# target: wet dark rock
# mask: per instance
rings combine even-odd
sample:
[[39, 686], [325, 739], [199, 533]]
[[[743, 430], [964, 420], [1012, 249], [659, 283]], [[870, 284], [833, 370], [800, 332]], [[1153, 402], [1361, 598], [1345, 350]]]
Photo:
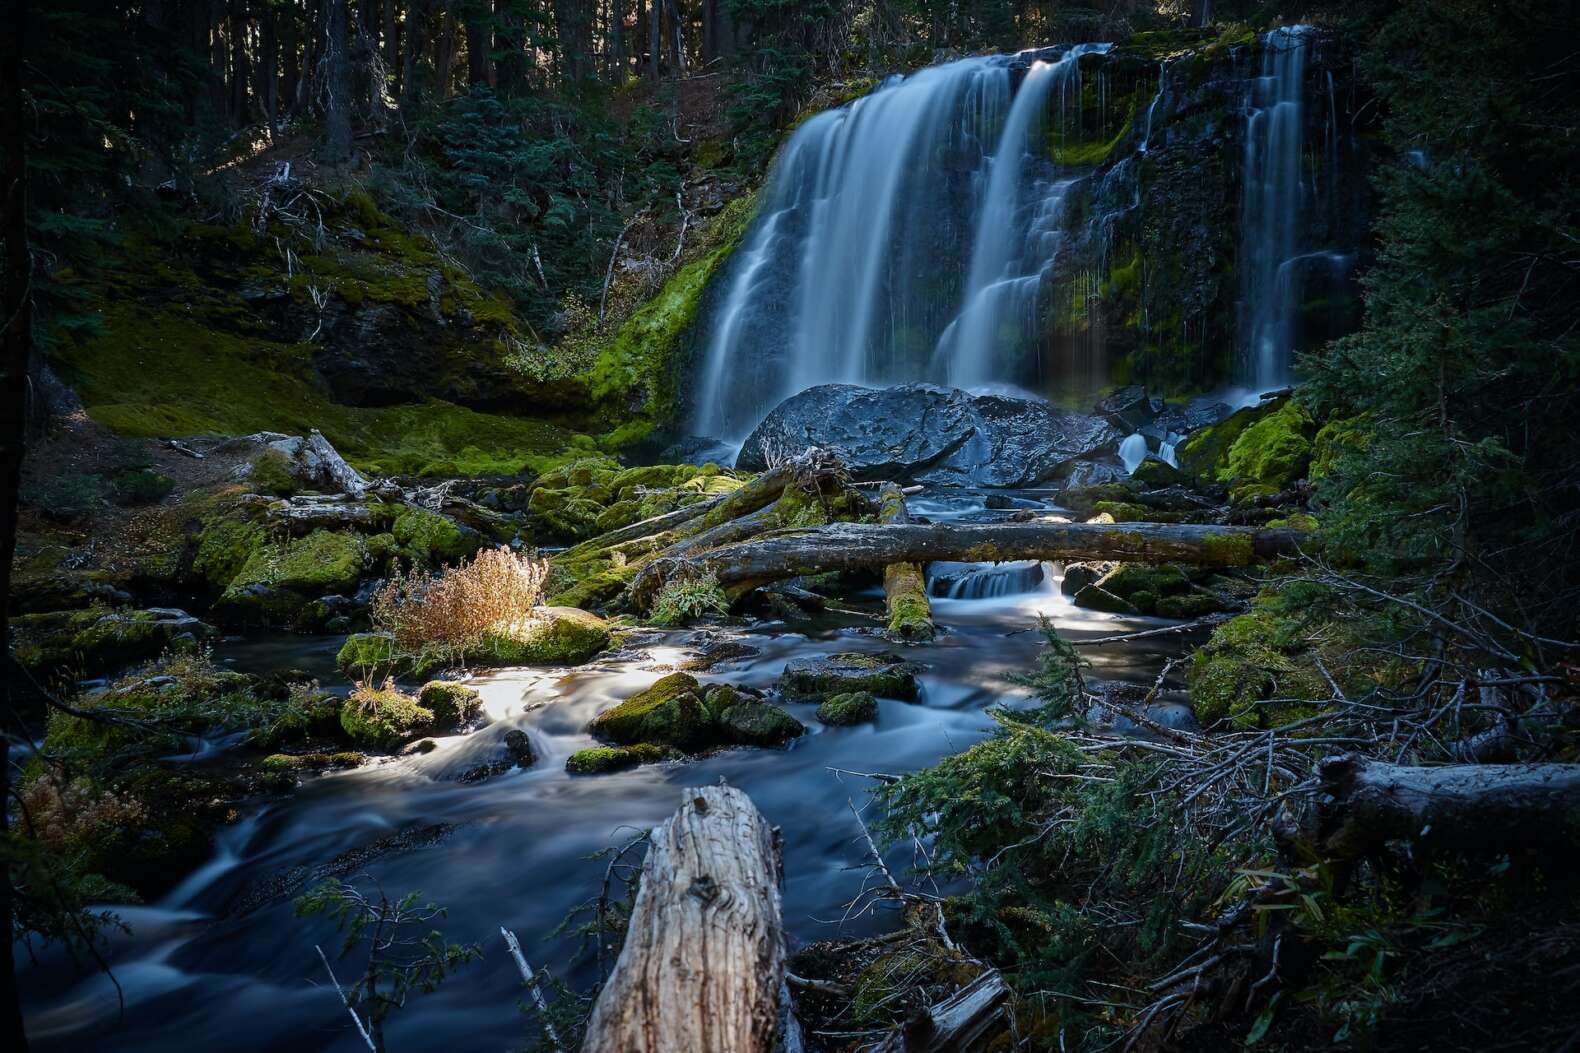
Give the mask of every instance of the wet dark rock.
[[1110, 563], [1073, 563], [1066, 567], [1061, 585], [1061, 591], [1064, 595], [1073, 596], [1089, 585], [1095, 584], [1099, 580], [1113, 567]]
[[1164, 408], [1163, 400], [1148, 396], [1145, 388], [1139, 384], [1123, 388], [1099, 402], [1096, 408], [1099, 415], [1127, 434], [1138, 431], [1156, 417]]
[[506, 732], [503, 738], [505, 749], [518, 767], [525, 768], [531, 767], [536, 759], [530, 738], [525, 731], [517, 728]]
[[1054, 477], [1072, 461], [1112, 449], [1123, 435], [1103, 418], [1060, 409], [1037, 399], [1005, 394], [977, 394], [925, 384], [878, 388], [833, 384], [813, 387], [782, 402], [757, 426], [742, 448], [736, 467], [761, 471], [771, 459], [816, 445], [836, 450], [857, 479], [1000, 487], [1026, 486]]
[[835, 695], [866, 691], [882, 697], [915, 700], [918, 694], [917, 667], [892, 654], [853, 652], [843, 652], [829, 655], [805, 656], [793, 659], [786, 665], [779, 683], [780, 693], [787, 698], [799, 700], [819, 700]]
[[685, 436], [665, 448], [657, 459], [660, 464], [685, 464], [701, 466], [710, 463], [728, 466], [735, 457], [735, 449], [732, 445], [713, 438], [698, 436]]

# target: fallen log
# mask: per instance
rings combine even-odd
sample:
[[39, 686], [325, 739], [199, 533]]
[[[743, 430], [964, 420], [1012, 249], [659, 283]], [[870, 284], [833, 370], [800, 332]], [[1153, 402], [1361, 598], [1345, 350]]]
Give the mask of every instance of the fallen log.
[[940, 1003], [914, 1015], [905, 1025], [876, 1042], [863, 1047], [862, 1053], [970, 1053], [1001, 1034], [1009, 989], [998, 970], [987, 970], [954, 995]]
[[1114, 560], [1153, 563], [1175, 562], [1215, 568], [1240, 567], [1297, 555], [1303, 531], [1210, 525], [1134, 523], [1116, 524], [1080, 524], [1035, 522], [984, 524], [888, 524], [836, 523], [821, 527], [780, 529], [745, 541], [724, 545], [686, 559], [655, 558], [631, 581], [630, 595], [644, 609], [672, 575], [689, 573], [714, 576], [730, 591], [737, 592], [785, 577], [930, 561], [996, 562], [1026, 559], [1057, 560]]
[[723, 785], [685, 789], [682, 807], [653, 832], [624, 945], [592, 1011], [582, 1049], [586, 1053], [769, 1053], [779, 1032], [784, 963], [778, 856], [774, 832], [743, 791]]
[[[886, 565], [883, 571], [888, 633], [891, 637], [908, 641], [927, 641], [933, 638], [935, 631], [923, 567], [914, 561]], [[879, 496], [880, 509], [879, 518], [881, 523], [908, 524], [912, 522], [906, 505], [904, 493], [898, 485], [890, 483], [883, 486]]]
[[1347, 754], [1324, 759], [1316, 770], [1321, 783], [1319, 836], [1325, 849], [1334, 856], [1352, 856], [1369, 851], [1389, 840], [1407, 839], [1424, 846], [1501, 851], [1538, 846], [1573, 850], [1580, 835], [1570, 817], [1580, 814], [1580, 763], [1510, 764], [1468, 764], [1433, 767], [1401, 766]]

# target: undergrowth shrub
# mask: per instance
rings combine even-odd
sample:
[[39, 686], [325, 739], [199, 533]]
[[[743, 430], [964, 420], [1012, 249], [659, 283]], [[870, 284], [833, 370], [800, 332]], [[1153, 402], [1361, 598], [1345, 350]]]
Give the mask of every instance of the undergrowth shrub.
[[517, 553], [502, 545], [479, 553], [473, 559], [437, 572], [413, 568], [388, 580], [374, 595], [369, 606], [375, 627], [391, 634], [402, 649], [413, 652], [436, 651], [460, 654], [477, 646], [488, 632], [523, 622], [539, 602], [549, 570], [547, 561], [532, 553]]
[[678, 627], [705, 616], [726, 614], [728, 610], [727, 597], [716, 576], [708, 575], [703, 577], [670, 581], [663, 587], [654, 603], [650, 618], [655, 624], [666, 627]]

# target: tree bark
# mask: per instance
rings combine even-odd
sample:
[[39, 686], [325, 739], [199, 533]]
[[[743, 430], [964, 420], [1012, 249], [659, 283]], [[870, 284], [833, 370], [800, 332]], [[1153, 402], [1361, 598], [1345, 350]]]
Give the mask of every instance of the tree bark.
[[498, 89], [502, 94], [513, 95], [525, 91], [527, 86], [527, 76], [525, 47], [526, 43], [525, 27], [520, 16], [512, 10], [510, 0], [495, 0], [495, 46], [500, 55], [495, 64], [495, 78]]
[[[21, 13], [0, 37], [0, 237], [5, 247], [0, 292], [0, 640], [8, 639], [9, 594], [16, 543], [19, 476], [26, 438], [26, 403], [32, 334], [31, 287], [32, 265], [27, 226], [27, 177], [25, 115], [22, 85], [26, 12]], [[4, 949], [0, 972], [0, 1032], [7, 1036], [6, 1048], [26, 1053], [28, 1045], [17, 989], [14, 962], [14, 890], [8, 854], [0, 857], [0, 944]], [[11, 676], [0, 678], [0, 839], [9, 838], [10, 776], [10, 737], [18, 726]]]
[[779, 883], [781, 877], [775, 833], [744, 792], [728, 785], [685, 789], [682, 807], [653, 832], [624, 945], [592, 1011], [582, 1053], [767, 1053], [774, 1048], [784, 967], [784, 950]]
[[649, 17], [648, 72], [653, 79], [658, 79], [661, 73], [661, 7], [664, 0], [647, 0]]
[[1318, 768], [1323, 794], [1318, 833], [1327, 852], [1340, 857], [1363, 854], [1389, 840], [1406, 839], [1428, 847], [1499, 851], [1538, 846], [1574, 851], [1580, 834], [1571, 817], [1580, 815], [1580, 763], [1458, 765], [1427, 767], [1393, 765], [1349, 754], [1324, 759]]
[[466, 13], [466, 43], [468, 58], [468, 83], [472, 85], [493, 84], [493, 69], [490, 55], [492, 48], [492, 32], [486, 3], [473, 3]]
[[352, 148], [352, 92], [348, 45], [348, 0], [326, 0], [324, 27], [323, 84], [321, 91], [325, 125], [324, 159], [331, 163], [344, 163], [350, 159]]
[[644, 607], [684, 561], [688, 572], [715, 575], [720, 583], [737, 591], [787, 577], [836, 571], [943, 560], [974, 562], [1031, 559], [1058, 560], [1115, 560], [1152, 563], [1177, 562], [1210, 567], [1246, 566], [1297, 554], [1302, 532], [1213, 525], [1016, 523], [1004, 524], [880, 524], [836, 523], [821, 527], [785, 529], [702, 553], [687, 561], [655, 559], [632, 583], [631, 594]]

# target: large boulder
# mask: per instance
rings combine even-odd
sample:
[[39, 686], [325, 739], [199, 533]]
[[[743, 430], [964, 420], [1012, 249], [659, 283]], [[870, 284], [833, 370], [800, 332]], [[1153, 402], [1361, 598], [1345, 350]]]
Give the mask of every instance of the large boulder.
[[837, 451], [856, 478], [940, 484], [1005, 487], [1026, 486], [1050, 478], [1074, 460], [1091, 457], [1114, 446], [1123, 435], [1105, 419], [1053, 407], [1039, 399], [1000, 393], [977, 394], [923, 383], [877, 389], [835, 383], [810, 388], [782, 402], [752, 431], [736, 460], [736, 468], [760, 472], [773, 460], [817, 445]]

